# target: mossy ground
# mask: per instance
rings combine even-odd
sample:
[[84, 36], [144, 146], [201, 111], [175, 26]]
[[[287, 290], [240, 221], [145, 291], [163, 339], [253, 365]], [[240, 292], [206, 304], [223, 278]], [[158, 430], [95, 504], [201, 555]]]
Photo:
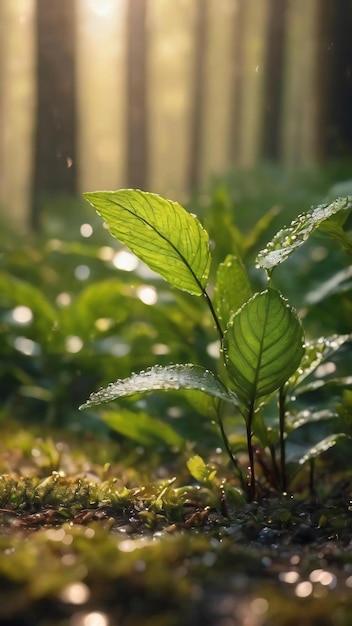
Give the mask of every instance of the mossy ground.
[[[261, 626], [320, 625], [347, 626], [351, 624], [352, 604], [352, 517], [349, 480], [344, 476], [319, 500], [303, 496], [299, 499], [274, 497], [242, 507], [227, 503], [227, 511], [217, 503], [211, 490], [185, 485], [184, 480], [148, 479], [123, 458], [116, 459], [117, 445], [112, 442], [54, 431], [50, 434], [13, 424], [3, 434], [1, 457], [0, 504], [1, 510], [0, 623], [46, 626], [170, 626], [201, 624], [212, 626]], [[105, 461], [109, 457], [115, 460], [110, 465]]]

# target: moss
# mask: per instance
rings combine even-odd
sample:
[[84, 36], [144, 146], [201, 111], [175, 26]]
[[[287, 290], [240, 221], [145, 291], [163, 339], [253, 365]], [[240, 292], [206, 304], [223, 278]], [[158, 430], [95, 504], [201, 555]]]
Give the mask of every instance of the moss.
[[[350, 578], [349, 570], [341, 568], [341, 548], [332, 543], [321, 548], [319, 558], [314, 550], [285, 547], [281, 550], [252, 541], [245, 544], [232, 536], [230, 531], [221, 535], [205, 534], [201, 529], [174, 533], [162, 532], [131, 538], [124, 528], [112, 530], [98, 522], [90, 522], [88, 526], [66, 523], [56, 527], [37, 530], [27, 534], [22, 531], [1, 538], [2, 557], [0, 564], [2, 619], [15, 620], [21, 616], [36, 615], [36, 624], [61, 624], [63, 617], [102, 611], [112, 623], [147, 625], [152, 620], [165, 625], [198, 623], [217, 624], [236, 615], [251, 616], [254, 624], [328, 624], [327, 615], [339, 615], [344, 625], [352, 605], [346, 584]], [[347, 558], [352, 568], [351, 556], [346, 549], [342, 562]], [[292, 578], [292, 572], [297, 572], [297, 579]], [[319, 577], [318, 570], [326, 574]]]
[[[39, 626], [83, 626], [97, 615], [104, 626], [173, 626], [197, 624], [226, 626], [246, 619], [255, 626], [331, 625], [347, 626], [352, 606], [349, 592], [352, 584], [351, 526], [349, 482], [345, 480], [329, 494], [327, 488], [321, 502], [288, 497], [267, 499], [244, 506], [239, 502], [223, 502], [210, 488], [188, 485], [181, 470], [178, 478], [156, 480], [152, 474], [126, 469], [132, 457], [115, 459], [111, 465], [99, 465], [106, 457], [101, 441], [78, 436], [51, 430], [51, 434], [29, 430], [25, 433], [13, 427], [3, 431], [3, 445], [8, 451], [2, 455], [2, 469], [8, 469], [10, 457], [11, 471], [0, 475], [0, 551], [0, 622], [8, 624], [35, 624]], [[54, 469], [42, 459], [55, 458], [52, 448], [66, 451]], [[113, 444], [108, 441], [109, 454], [114, 458]], [[30, 461], [30, 473], [21, 474]], [[40, 448], [44, 453], [30, 453]]]

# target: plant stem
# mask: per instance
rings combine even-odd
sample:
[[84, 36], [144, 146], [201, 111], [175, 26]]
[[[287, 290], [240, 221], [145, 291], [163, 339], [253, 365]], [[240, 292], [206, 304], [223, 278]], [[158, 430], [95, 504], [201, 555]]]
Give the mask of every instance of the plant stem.
[[240, 466], [232, 450], [225, 431], [222, 420], [218, 412], [218, 423], [220, 430], [223, 442], [228, 455], [231, 462], [235, 468], [239, 478], [241, 487], [246, 493], [247, 489], [247, 486]]
[[287, 490], [286, 460], [285, 430], [285, 422], [286, 400], [286, 395], [282, 386], [279, 391], [279, 433], [280, 455], [281, 484], [281, 490], [284, 494]]
[[280, 472], [277, 461], [275, 447], [271, 444], [269, 447], [270, 455], [274, 474], [276, 483], [276, 487], [279, 488], [281, 487], [280, 482], [281, 484], [280, 473]]
[[316, 493], [315, 488], [315, 459], [313, 458], [309, 460], [309, 467], [310, 471], [309, 478], [309, 485], [310, 497], [315, 496]]
[[216, 313], [212, 302], [210, 297], [205, 289], [203, 289], [203, 294], [209, 308], [214, 321], [221, 341], [223, 340], [223, 331], [221, 327], [219, 319]]
[[256, 483], [255, 478], [254, 455], [253, 453], [252, 440], [252, 426], [254, 410], [254, 402], [251, 402], [248, 412], [246, 423], [247, 447], [249, 459], [249, 464], [248, 469], [249, 471], [247, 487], [248, 495], [249, 502], [252, 502], [255, 498]]

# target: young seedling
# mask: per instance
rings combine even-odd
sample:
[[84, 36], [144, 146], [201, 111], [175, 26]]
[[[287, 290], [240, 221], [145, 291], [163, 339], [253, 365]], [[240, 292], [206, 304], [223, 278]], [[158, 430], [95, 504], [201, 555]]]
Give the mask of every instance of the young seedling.
[[[249, 501], [256, 498], [255, 456], [252, 443], [253, 435], [270, 450], [279, 485], [284, 492], [287, 488], [285, 449], [287, 401], [292, 392], [321, 360], [324, 350], [319, 346], [305, 345], [302, 324], [296, 312], [272, 283], [273, 270], [306, 241], [309, 236], [318, 228], [336, 239], [348, 254], [352, 252], [352, 242], [342, 227], [352, 206], [352, 198], [339, 199], [300, 216], [287, 228], [281, 230], [257, 257], [257, 267], [264, 270], [267, 280], [267, 289], [253, 294], [246, 271], [240, 259], [230, 254], [218, 268], [213, 299], [207, 291], [211, 261], [211, 254], [208, 234], [195, 216], [190, 214], [180, 204], [166, 200], [155, 194], [134, 190], [122, 190], [114, 192], [97, 192], [85, 194], [85, 198], [92, 204], [107, 225], [112, 235], [128, 247], [153, 270], [158, 273], [173, 286], [205, 300], [217, 330], [221, 345], [220, 354], [227, 372], [229, 384], [214, 373], [197, 364], [158, 365], [115, 382], [91, 395], [81, 409], [134, 394], [155, 390], [188, 389], [199, 390], [213, 397], [216, 418], [225, 447]], [[222, 417], [222, 406], [225, 401], [244, 418], [249, 462], [246, 471], [241, 467], [232, 449], [224, 428]], [[279, 425], [276, 438], [269, 435], [260, 410], [278, 393]], [[281, 461], [279, 468], [276, 457], [277, 442], [280, 452]]]

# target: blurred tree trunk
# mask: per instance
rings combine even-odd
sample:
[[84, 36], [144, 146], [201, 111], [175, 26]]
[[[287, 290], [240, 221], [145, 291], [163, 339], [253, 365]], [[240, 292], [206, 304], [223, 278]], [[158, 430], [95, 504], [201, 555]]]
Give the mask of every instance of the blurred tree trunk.
[[320, 152], [319, 135], [321, 134], [319, 112], [320, 108], [319, 67], [320, 57], [319, 53], [320, 11], [320, 3], [325, 0], [287, 0], [287, 34], [285, 44], [285, 61], [283, 75], [283, 91], [281, 155], [284, 164], [290, 167], [299, 167], [316, 162]]
[[30, 201], [33, 171], [33, 154], [32, 149], [34, 112], [35, 108], [35, 36], [34, 32], [35, 12], [34, 0], [0, 0], [0, 27], [1, 31], [0, 70], [0, 208], [4, 210], [4, 224], [8, 224], [15, 228], [17, 233], [27, 233], [30, 225]]
[[4, 101], [5, 71], [5, 28], [6, 24], [5, 19], [5, 8], [3, 3], [0, 3], [0, 125], [1, 123], [0, 130], [1, 133], [0, 138], [0, 206], [3, 205], [6, 200], [4, 190], [5, 181], [4, 174], [4, 155], [5, 151], [4, 130], [4, 111], [5, 105]]
[[75, 56], [76, 78], [76, 100], [77, 122], [76, 134], [77, 190], [85, 192], [100, 189], [114, 189], [126, 187], [127, 128], [126, 65], [127, 42], [126, 38], [127, 26], [126, 22], [127, 2], [123, 0], [116, 2], [101, 2], [101, 9], [98, 1], [76, 0]]
[[334, 31], [334, 26], [337, 4], [334, 0], [321, 0], [318, 6], [317, 17], [317, 60], [316, 93], [315, 97], [319, 103], [317, 110], [317, 118], [316, 123], [319, 130], [317, 133], [316, 158], [322, 161], [328, 154], [329, 148], [329, 144], [333, 134], [332, 130], [336, 122], [333, 118], [332, 112], [334, 95], [331, 91], [339, 86], [335, 82], [335, 71], [334, 64], [336, 47], [340, 33]]
[[43, 193], [74, 193], [76, 189], [76, 170], [75, 163], [76, 157], [75, 134], [75, 24], [75, 0], [61, 0], [53, 2], [49, 0], [37, 0], [37, 101], [32, 216], [32, 227], [37, 230], [40, 225], [40, 197]]
[[127, 10], [127, 97], [128, 103], [127, 107], [128, 125], [127, 168], [127, 178], [129, 187], [145, 189], [147, 185], [148, 175], [148, 144], [147, 121], [147, 95], [146, 64], [147, 50], [146, 21], [148, 0], [129, 0]]
[[257, 0], [245, 0], [244, 45], [243, 55], [244, 73], [242, 83], [240, 143], [239, 165], [246, 167], [257, 163], [262, 156], [262, 140], [264, 117], [264, 81], [267, 70], [266, 65], [265, 50], [267, 39], [268, 11], [269, 7], [268, 0], [261, 0], [258, 4]]
[[149, 152], [148, 185], [155, 191], [181, 200], [188, 188], [190, 153], [190, 122], [193, 110], [194, 50], [194, 31], [196, 16], [196, 0], [152, 0], [148, 5], [148, 97], [148, 127], [150, 134]]
[[348, 0], [325, 0], [324, 4], [328, 4], [329, 11], [324, 13], [321, 20], [324, 30], [324, 53], [329, 69], [330, 81], [325, 87], [325, 93], [327, 104], [327, 119], [326, 156], [341, 157], [351, 156], [352, 136], [352, 41], [351, 37], [352, 29], [352, 2]]
[[275, 160], [279, 157], [280, 125], [281, 110], [282, 104], [282, 85], [283, 81], [285, 24], [286, 10], [286, 0], [269, 0], [268, 15], [267, 37], [266, 42], [266, 68], [264, 86], [264, 113], [263, 136], [263, 157]]
[[207, 38], [207, 26], [208, 0], [197, 0], [196, 8], [195, 25], [195, 32], [194, 37], [195, 41], [194, 54], [194, 69], [193, 92], [192, 102], [193, 108], [191, 116], [190, 149], [190, 157], [188, 183], [188, 188], [192, 190], [198, 186], [200, 181], [202, 160], [201, 161], [203, 132], [204, 104], [205, 69]]
[[229, 156], [231, 161], [237, 161], [240, 153], [240, 139], [241, 115], [242, 112], [241, 107], [242, 87], [244, 68], [244, 32], [245, 10], [245, 0], [237, 0], [236, 10], [234, 18], [232, 59], [233, 59], [232, 72], [231, 114], [229, 135], [230, 139]]
[[201, 168], [201, 185], [207, 185], [210, 177], [216, 174], [223, 174], [229, 168], [229, 122], [232, 116], [230, 97], [232, 90], [232, 76], [234, 64], [232, 56], [233, 46], [233, 28], [236, 6], [233, 0], [208, 0], [207, 13], [207, 31], [206, 35], [204, 79], [202, 123]]
[[235, 43], [234, 57], [235, 69], [234, 100], [234, 124], [232, 136], [234, 151], [235, 162], [244, 167], [250, 166], [257, 162], [262, 156], [262, 139], [264, 116], [263, 110], [264, 106], [264, 78], [266, 74], [266, 68], [265, 49], [267, 38], [268, 10], [269, 9], [268, 0], [239, 0], [234, 39]]

